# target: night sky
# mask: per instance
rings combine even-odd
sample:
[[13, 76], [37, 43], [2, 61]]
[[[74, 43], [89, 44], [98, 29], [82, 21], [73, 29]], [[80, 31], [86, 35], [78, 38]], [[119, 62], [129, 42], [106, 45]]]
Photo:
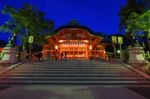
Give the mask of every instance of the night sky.
[[[53, 20], [55, 23], [55, 28], [58, 28], [59, 26], [66, 25], [73, 19], [75, 19], [82, 25], [86, 26], [90, 28], [95, 32], [101, 32], [107, 34], [119, 33], [119, 18], [118, 14], [120, 7], [124, 5], [126, 2], [126, 0], [0, 0], [0, 11], [5, 5], [9, 5], [18, 8], [22, 6], [24, 2], [25, 3], [28, 3], [36, 6], [37, 8], [46, 13], [46, 17]], [[0, 25], [2, 25], [6, 20], [7, 22], [8, 16], [6, 15], [2, 15], [4, 14], [0, 13]], [[5, 34], [0, 33], [0, 39], [5, 39], [5, 36], [8, 37], [8, 35], [3, 35]]]

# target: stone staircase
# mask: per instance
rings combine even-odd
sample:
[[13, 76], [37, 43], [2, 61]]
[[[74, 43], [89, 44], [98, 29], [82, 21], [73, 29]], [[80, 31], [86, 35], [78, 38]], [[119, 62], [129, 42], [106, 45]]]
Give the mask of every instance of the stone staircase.
[[29, 62], [21, 65], [2, 74], [0, 74], [0, 85], [96, 85], [109, 86], [107, 85], [114, 86], [149, 86], [150, 82], [148, 81], [140, 75], [133, 71], [118, 63], [103, 63], [98, 61], [92, 60], [48, 60], [50, 61], [34, 62]]

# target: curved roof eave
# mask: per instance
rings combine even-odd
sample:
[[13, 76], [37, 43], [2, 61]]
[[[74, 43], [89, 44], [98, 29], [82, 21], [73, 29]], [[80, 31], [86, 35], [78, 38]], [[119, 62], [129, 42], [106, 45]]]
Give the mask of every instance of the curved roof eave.
[[61, 29], [68, 28], [82, 28], [88, 30], [86, 31], [90, 31], [88, 32], [91, 33], [93, 35], [92, 33], [94, 32], [89, 28], [85, 26], [77, 25], [63, 25], [65, 26], [61, 26], [54, 31], [56, 33], [58, 33]]

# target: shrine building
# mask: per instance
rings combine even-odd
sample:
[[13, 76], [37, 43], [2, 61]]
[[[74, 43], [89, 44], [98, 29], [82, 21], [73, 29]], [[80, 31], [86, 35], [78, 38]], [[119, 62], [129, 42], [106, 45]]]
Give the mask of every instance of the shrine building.
[[106, 57], [105, 47], [101, 42], [103, 38], [103, 37], [96, 36], [91, 33], [93, 33], [88, 27], [82, 26], [76, 24], [72, 24], [72, 25], [61, 26], [61, 27], [55, 30], [55, 34], [51, 36], [48, 37], [48, 43], [43, 46], [42, 54], [44, 59], [50, 58], [53, 59], [87, 59], [100, 58], [105, 59]]

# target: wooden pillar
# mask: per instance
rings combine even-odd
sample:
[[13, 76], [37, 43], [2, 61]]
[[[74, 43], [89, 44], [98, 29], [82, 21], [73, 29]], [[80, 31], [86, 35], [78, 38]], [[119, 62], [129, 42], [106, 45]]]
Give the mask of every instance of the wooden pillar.
[[89, 59], [88, 52], [88, 46], [86, 44], [86, 59]]
[[95, 53], [94, 57], [96, 58], [96, 47], [95, 49], [94, 52], [95, 50], [94, 55]]
[[78, 43], [78, 46], [77, 47], [78, 51], [77, 54], [79, 60], [79, 41]]

